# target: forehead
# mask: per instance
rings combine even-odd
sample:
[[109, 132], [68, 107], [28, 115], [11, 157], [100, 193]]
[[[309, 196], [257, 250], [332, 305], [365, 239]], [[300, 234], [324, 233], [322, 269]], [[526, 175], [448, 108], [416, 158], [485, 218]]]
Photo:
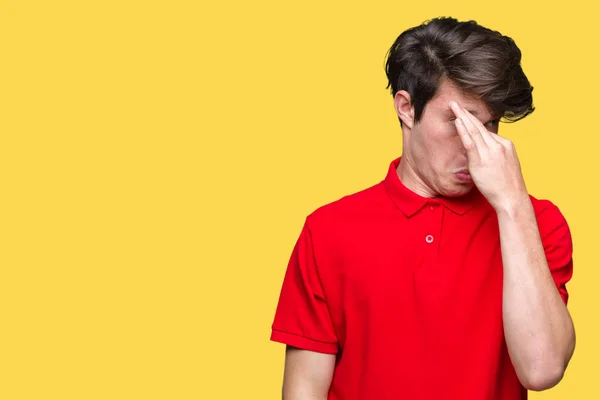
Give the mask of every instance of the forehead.
[[480, 119], [488, 119], [493, 118], [488, 105], [482, 100], [466, 93], [461, 90], [450, 81], [444, 80], [440, 85], [436, 94], [430, 101], [427, 106], [431, 105], [432, 111], [441, 112], [446, 111], [451, 112], [449, 105], [450, 101], [454, 100]]

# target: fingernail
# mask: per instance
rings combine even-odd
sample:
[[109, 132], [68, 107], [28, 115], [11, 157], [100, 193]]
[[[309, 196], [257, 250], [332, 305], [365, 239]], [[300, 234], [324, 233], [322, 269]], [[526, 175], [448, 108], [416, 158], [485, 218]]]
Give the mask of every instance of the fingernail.
[[455, 101], [451, 101], [449, 105], [450, 105], [451, 108], [455, 108], [457, 105], [457, 104]]

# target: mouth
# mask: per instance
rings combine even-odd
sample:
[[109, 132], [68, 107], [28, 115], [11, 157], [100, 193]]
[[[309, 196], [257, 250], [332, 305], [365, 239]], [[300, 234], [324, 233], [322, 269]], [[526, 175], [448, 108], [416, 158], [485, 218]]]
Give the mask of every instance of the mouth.
[[459, 181], [466, 183], [470, 183], [472, 182], [472, 178], [471, 175], [468, 170], [462, 170], [455, 173], [455, 174]]

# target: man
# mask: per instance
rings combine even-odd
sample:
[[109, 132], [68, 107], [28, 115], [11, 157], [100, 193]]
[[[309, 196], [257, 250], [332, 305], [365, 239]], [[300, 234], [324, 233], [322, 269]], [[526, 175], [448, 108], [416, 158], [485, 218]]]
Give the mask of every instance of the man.
[[516, 121], [533, 112], [531, 86], [520, 65], [521, 52], [510, 38], [476, 24], [443, 17], [403, 32], [389, 50], [386, 70], [403, 134], [403, 155], [391, 163], [387, 176], [378, 184], [324, 206], [309, 215], [293, 251], [284, 280], [270, 338], [287, 345], [283, 390], [284, 400], [325, 399], [348, 400], [427, 399], [518, 400], [527, 398], [527, 390], [542, 391], [559, 383], [575, 348], [574, 326], [566, 306], [568, 295], [566, 284], [572, 276], [572, 244], [569, 228], [559, 209], [549, 201], [536, 199], [528, 194], [513, 143], [497, 134], [499, 119]]

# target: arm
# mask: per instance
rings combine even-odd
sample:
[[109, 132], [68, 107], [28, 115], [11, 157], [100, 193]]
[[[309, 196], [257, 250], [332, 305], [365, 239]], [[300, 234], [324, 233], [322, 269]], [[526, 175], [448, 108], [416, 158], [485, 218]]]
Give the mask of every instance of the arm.
[[512, 206], [497, 210], [499, 225], [504, 274], [503, 291], [503, 316], [505, 336], [509, 353], [518, 376], [523, 386], [531, 390], [544, 390], [555, 386], [562, 378], [575, 347], [575, 331], [570, 315], [553, 280], [546, 258], [532, 204], [528, 197], [524, 197]]
[[[503, 318], [505, 338], [511, 360], [522, 385], [531, 390], [545, 390], [557, 384], [561, 379], [574, 350], [575, 336], [573, 324], [569, 313], [553, 280], [534, 211], [526, 189], [517, 155], [513, 144], [508, 140], [488, 131], [478, 119], [453, 101], [450, 106], [456, 117], [456, 128], [467, 154], [470, 173], [476, 186], [496, 211], [499, 225], [504, 277], [503, 284]], [[564, 254], [561, 260], [553, 260], [554, 265], [569, 267], [571, 245], [563, 242], [557, 245], [559, 252]]]
[[315, 352], [287, 346], [286, 351], [285, 365], [283, 385], [283, 400], [327, 400], [333, 374], [336, 355]]
[[329, 305], [326, 299], [322, 278], [317, 263], [317, 258], [313, 249], [313, 235], [307, 220], [293, 250], [286, 272], [272, 328], [271, 340], [286, 344], [285, 367], [283, 385], [283, 400], [327, 400], [339, 347]]

